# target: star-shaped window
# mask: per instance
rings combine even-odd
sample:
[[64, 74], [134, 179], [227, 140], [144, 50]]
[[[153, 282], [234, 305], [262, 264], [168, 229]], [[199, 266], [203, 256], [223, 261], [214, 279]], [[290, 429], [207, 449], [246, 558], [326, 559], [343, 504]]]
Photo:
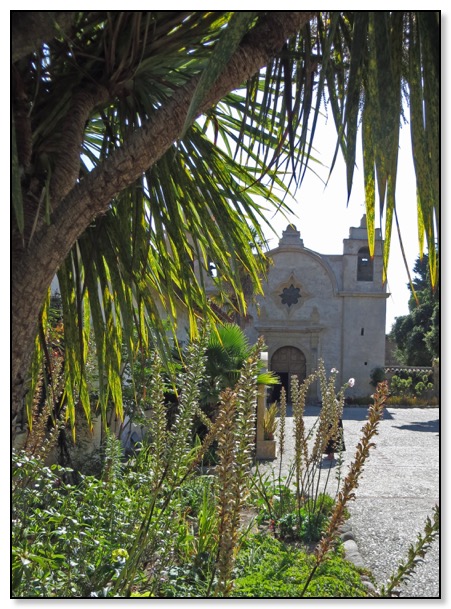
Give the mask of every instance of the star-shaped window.
[[280, 296], [282, 304], [287, 304], [289, 308], [292, 304], [297, 304], [301, 296], [300, 292], [300, 288], [295, 288], [292, 283], [288, 288], [284, 288]]

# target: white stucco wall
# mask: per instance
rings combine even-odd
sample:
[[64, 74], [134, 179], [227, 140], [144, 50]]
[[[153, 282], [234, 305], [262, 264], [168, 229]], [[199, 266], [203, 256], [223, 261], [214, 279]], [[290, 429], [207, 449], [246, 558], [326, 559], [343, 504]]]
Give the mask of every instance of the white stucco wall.
[[[364, 217], [360, 226], [351, 228], [349, 238], [344, 240], [343, 255], [321, 255], [305, 248], [299, 232], [295, 227], [289, 226], [283, 234], [278, 247], [267, 254], [273, 260], [264, 287], [264, 296], [258, 298], [258, 305], [249, 309], [254, 321], [245, 330], [252, 343], [263, 334], [267, 345], [270, 367], [272, 357], [280, 347], [295, 347], [305, 354], [307, 375], [316, 369], [319, 357], [324, 360], [326, 371], [335, 368], [339, 370], [338, 383], [343, 383], [353, 376], [357, 382], [347, 395], [369, 395], [374, 390], [369, 383], [371, 369], [385, 364], [385, 316], [387, 295], [382, 280], [382, 243], [379, 233], [373, 267], [373, 281], [357, 281], [357, 263], [359, 251], [368, 244]], [[318, 388], [314, 386], [309, 396], [312, 401], [319, 399]], [[286, 303], [287, 296], [291, 304]]]

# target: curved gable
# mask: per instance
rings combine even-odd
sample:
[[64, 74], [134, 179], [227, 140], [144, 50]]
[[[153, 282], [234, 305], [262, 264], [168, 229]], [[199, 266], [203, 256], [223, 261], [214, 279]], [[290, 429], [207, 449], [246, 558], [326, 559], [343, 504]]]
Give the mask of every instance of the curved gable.
[[273, 262], [268, 275], [269, 282], [273, 284], [275, 277], [279, 278], [282, 283], [289, 280], [290, 276], [297, 278], [310, 293], [321, 293], [336, 296], [339, 290], [337, 278], [328, 262], [319, 254], [302, 246], [290, 245], [283, 245], [270, 251], [266, 254]]

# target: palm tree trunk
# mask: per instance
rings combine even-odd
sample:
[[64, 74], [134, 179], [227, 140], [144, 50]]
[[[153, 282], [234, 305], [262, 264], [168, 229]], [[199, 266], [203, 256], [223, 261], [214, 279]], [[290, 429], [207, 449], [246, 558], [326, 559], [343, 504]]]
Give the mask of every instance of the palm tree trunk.
[[[53, 212], [50, 224], [41, 224], [28, 248], [22, 249], [14, 247], [12, 269], [12, 390], [13, 395], [12, 416], [14, 421], [21, 406], [26, 386], [26, 380], [31, 360], [39, 313], [48, 288], [59, 267], [76, 241], [97, 216], [107, 212], [109, 204], [116, 194], [132, 183], [158, 160], [180, 136], [191, 100], [198, 81], [194, 79], [188, 85], [175, 92], [172, 98], [140, 129], [132, 134], [120, 149], [116, 150], [86, 178], [76, 184], [74, 171], [67, 171], [64, 166], [54, 169], [59, 178], [55, 192], [68, 194], [60, 201], [52, 201]], [[199, 114], [215, 104], [225, 95], [242, 84], [281, 51], [286, 40], [297, 33], [315, 14], [310, 12], [272, 12], [246, 37], [215, 84], [199, 110]]]

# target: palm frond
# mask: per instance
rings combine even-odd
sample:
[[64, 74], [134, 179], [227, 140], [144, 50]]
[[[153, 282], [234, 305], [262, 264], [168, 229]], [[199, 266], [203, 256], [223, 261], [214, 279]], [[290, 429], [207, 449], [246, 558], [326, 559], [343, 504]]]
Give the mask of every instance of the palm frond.
[[[353, 184], [358, 128], [362, 129], [364, 179], [370, 252], [374, 252], [377, 194], [381, 221], [385, 212], [384, 267], [388, 266], [392, 222], [396, 209], [397, 156], [403, 91], [409, 108], [416, 177], [420, 252], [427, 241], [432, 284], [437, 282], [436, 244], [439, 216], [439, 12], [381, 11], [294, 13], [207, 11], [102, 11], [73, 13], [70, 27], [56, 28], [54, 36], [14, 65], [13, 142], [13, 221], [16, 249], [27, 256], [30, 248], [53, 230], [52, 223], [77, 189], [102, 177], [106, 189], [112, 165], [119, 185], [101, 212], [89, 216], [90, 225], [64, 261], [58, 260], [65, 329], [68, 415], [74, 422], [76, 401], [89, 410], [85, 372], [90, 325], [96, 342], [100, 408], [104, 412], [111, 401], [120, 415], [122, 407], [120, 384], [124, 364], [122, 349], [132, 361], [139, 347], [155, 340], [165, 349], [178, 321], [186, 318], [191, 335], [196, 335], [199, 318], [215, 321], [217, 316], [205, 294], [205, 271], [212, 260], [232, 295], [237, 309], [246, 310], [245, 274], [258, 292], [266, 264], [258, 243], [262, 241], [267, 209], [289, 211], [283, 199], [291, 186], [300, 187], [308, 167], [316, 160], [312, 154], [316, 125], [325, 103], [329, 103], [337, 130], [337, 143], [331, 171], [340, 148], [346, 161], [348, 197]], [[207, 109], [205, 98], [243, 49], [249, 58], [263, 35], [278, 34], [267, 26], [293, 18], [299, 26], [297, 32], [276, 46], [269, 57], [254, 66], [235, 90], [229, 90], [218, 103]], [[145, 131], [162, 110], [182, 93], [188, 97], [180, 118], [181, 137], [145, 167], [131, 145]], [[120, 173], [116, 159], [133, 168], [127, 181]], [[197, 124], [189, 122], [202, 110], [206, 113]], [[19, 124], [26, 105], [28, 124]], [[283, 188], [282, 198], [275, 197], [275, 187]]]
[[205, 67], [191, 100], [184, 126], [181, 133], [180, 139], [183, 139], [188, 129], [197, 115], [200, 107], [206, 95], [236, 50], [244, 35], [249, 29], [252, 23], [257, 18], [257, 12], [253, 11], [242, 11], [233, 13], [216, 46]]

